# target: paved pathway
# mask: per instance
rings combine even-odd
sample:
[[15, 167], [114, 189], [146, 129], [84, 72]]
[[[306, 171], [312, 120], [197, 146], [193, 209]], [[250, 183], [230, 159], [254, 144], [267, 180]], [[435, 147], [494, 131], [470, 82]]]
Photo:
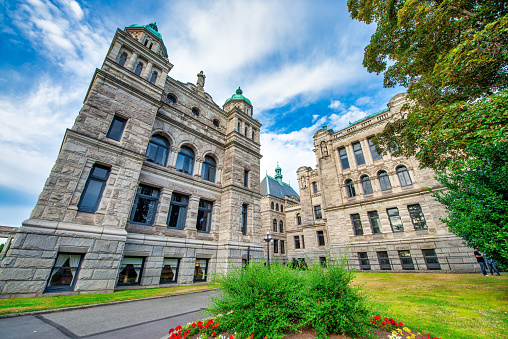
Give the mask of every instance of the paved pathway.
[[23, 338], [51, 339], [56, 338], [117, 338], [128, 339], [132, 338], [151, 339], [159, 339], [165, 335], [170, 328], [179, 325], [184, 325], [191, 321], [204, 317], [196, 314], [205, 308], [211, 295], [216, 296], [218, 291], [207, 291], [203, 292], [157, 299], [138, 301], [126, 303], [94, 307], [85, 309], [65, 311], [31, 316], [22, 316], [4, 319], [0, 319], [0, 337], [8, 339]]

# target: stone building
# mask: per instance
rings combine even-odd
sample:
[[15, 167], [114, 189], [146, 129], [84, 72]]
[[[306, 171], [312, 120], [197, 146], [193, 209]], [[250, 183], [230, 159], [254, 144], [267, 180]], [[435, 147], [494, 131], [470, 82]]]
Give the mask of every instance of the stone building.
[[[449, 232], [445, 224], [439, 220], [445, 217], [445, 208], [436, 201], [429, 190], [441, 190], [441, 186], [434, 178], [434, 172], [429, 169], [419, 169], [417, 159], [378, 154], [370, 138], [383, 129], [388, 120], [401, 118], [400, 110], [405, 100], [404, 93], [391, 98], [387, 108], [352, 124], [348, 128], [335, 132], [324, 127], [314, 134], [314, 142], [317, 165], [315, 169], [304, 166], [299, 168], [297, 174], [301, 202], [289, 201], [284, 205], [286, 232], [286, 260], [305, 258], [325, 261], [328, 254], [334, 256], [349, 251], [349, 266], [359, 270], [419, 270], [474, 271], [478, 268], [472, 250], [462, 245], [462, 239]], [[269, 227], [269, 221], [263, 216], [267, 208], [262, 201], [262, 217], [264, 228]]]
[[96, 70], [80, 111], [72, 128], [66, 131], [60, 152], [29, 219], [24, 222], [14, 238], [0, 269], [0, 293], [4, 296], [26, 296], [47, 293], [86, 293], [134, 287], [153, 287], [171, 283], [182, 284], [203, 283], [211, 272], [226, 271], [246, 258], [248, 249], [252, 258], [263, 256], [261, 243], [259, 165], [261, 159], [259, 140], [260, 123], [253, 117], [253, 106], [240, 89], [220, 108], [204, 90], [205, 75], [200, 71], [196, 84], [179, 82], [168, 75], [172, 68], [166, 48], [155, 24], [132, 25], [116, 32], [102, 67]]

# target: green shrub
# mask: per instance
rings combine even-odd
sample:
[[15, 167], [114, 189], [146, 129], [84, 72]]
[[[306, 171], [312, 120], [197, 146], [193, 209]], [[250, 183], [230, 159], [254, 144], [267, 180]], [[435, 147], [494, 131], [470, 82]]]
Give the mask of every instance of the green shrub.
[[298, 270], [278, 263], [269, 267], [262, 262], [252, 262], [245, 268], [236, 268], [228, 274], [215, 276], [215, 280], [222, 284], [222, 291], [219, 296], [213, 298], [207, 312], [213, 315], [222, 314], [221, 327], [230, 332], [236, 332], [238, 338], [247, 337], [253, 334], [255, 338], [280, 338], [285, 334], [297, 331], [305, 325], [311, 325], [322, 339], [329, 333], [346, 333], [353, 338], [370, 336], [370, 319], [363, 295], [359, 290], [350, 286], [353, 274], [345, 269], [345, 259], [333, 260], [328, 259], [326, 268], [317, 263], [311, 262], [307, 270]]

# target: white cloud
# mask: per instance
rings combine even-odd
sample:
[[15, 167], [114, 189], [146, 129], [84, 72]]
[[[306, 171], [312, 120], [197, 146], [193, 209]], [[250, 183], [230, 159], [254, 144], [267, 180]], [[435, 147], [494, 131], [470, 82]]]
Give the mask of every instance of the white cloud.
[[332, 100], [329, 106], [328, 107], [334, 110], [343, 111], [345, 109], [345, 105], [338, 100]]
[[350, 122], [353, 122], [362, 118], [368, 114], [354, 105], [349, 107], [347, 111], [337, 114], [338, 113], [333, 113], [329, 118], [330, 124], [333, 130], [336, 132], [348, 126]]
[[364, 96], [359, 98], [355, 101], [355, 105], [359, 106], [363, 106], [372, 103], [372, 98], [368, 96]]
[[312, 116], [312, 123], [314, 123], [319, 117], [319, 115], [315, 114], [313, 115]]

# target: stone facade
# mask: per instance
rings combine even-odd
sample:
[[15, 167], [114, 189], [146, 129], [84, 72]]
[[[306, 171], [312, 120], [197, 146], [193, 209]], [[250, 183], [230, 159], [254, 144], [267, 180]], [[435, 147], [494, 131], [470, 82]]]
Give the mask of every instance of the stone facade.
[[[45, 293], [87, 293], [112, 291], [119, 288], [159, 286], [165, 261], [176, 259], [171, 278], [175, 284], [194, 284], [198, 262], [207, 273], [226, 271], [246, 258], [248, 248], [252, 258], [262, 257], [260, 218], [259, 168], [260, 158], [259, 132], [261, 124], [252, 117], [253, 107], [239, 90], [220, 108], [204, 90], [205, 75], [200, 71], [196, 85], [175, 80], [168, 75], [173, 65], [168, 61], [166, 49], [155, 24], [134, 25], [117, 30], [101, 69], [96, 70], [81, 109], [72, 128], [66, 131], [60, 152], [30, 217], [18, 231], [0, 268], [0, 293], [4, 296], [30, 296]], [[178, 215], [178, 227], [169, 227], [172, 201], [183, 195], [186, 204]], [[54, 282], [56, 269], [61, 266], [58, 276], [70, 275], [70, 279]], [[88, 199], [97, 199], [96, 206], [84, 207]], [[116, 138], [114, 123], [124, 124]], [[118, 285], [120, 275], [125, 276], [124, 287]], [[106, 179], [96, 178], [101, 170]], [[193, 158], [182, 156], [186, 152], [193, 154]], [[156, 146], [163, 140], [168, 146]], [[55, 282], [57, 288], [48, 288]]]
[[[297, 172], [300, 195], [300, 202], [285, 198], [284, 202], [286, 253], [281, 260], [288, 261], [301, 258], [325, 260], [326, 255], [336, 256], [349, 252], [349, 266], [358, 270], [403, 270], [469, 272], [479, 270], [472, 249], [463, 246], [461, 239], [448, 231], [446, 225], [439, 220], [446, 217], [445, 209], [432, 196], [432, 191], [443, 189], [434, 178], [434, 172], [429, 169], [420, 169], [417, 160], [413, 158], [394, 157], [390, 154], [379, 156], [367, 139], [382, 131], [386, 122], [401, 117], [400, 110], [405, 101], [405, 94], [399, 94], [390, 100], [388, 108], [359, 121], [338, 132], [324, 128], [314, 134], [314, 141], [317, 164], [315, 169], [304, 166], [299, 168]], [[262, 219], [264, 231], [270, 229], [270, 216], [265, 217], [267, 205], [263, 202], [262, 198]]]

